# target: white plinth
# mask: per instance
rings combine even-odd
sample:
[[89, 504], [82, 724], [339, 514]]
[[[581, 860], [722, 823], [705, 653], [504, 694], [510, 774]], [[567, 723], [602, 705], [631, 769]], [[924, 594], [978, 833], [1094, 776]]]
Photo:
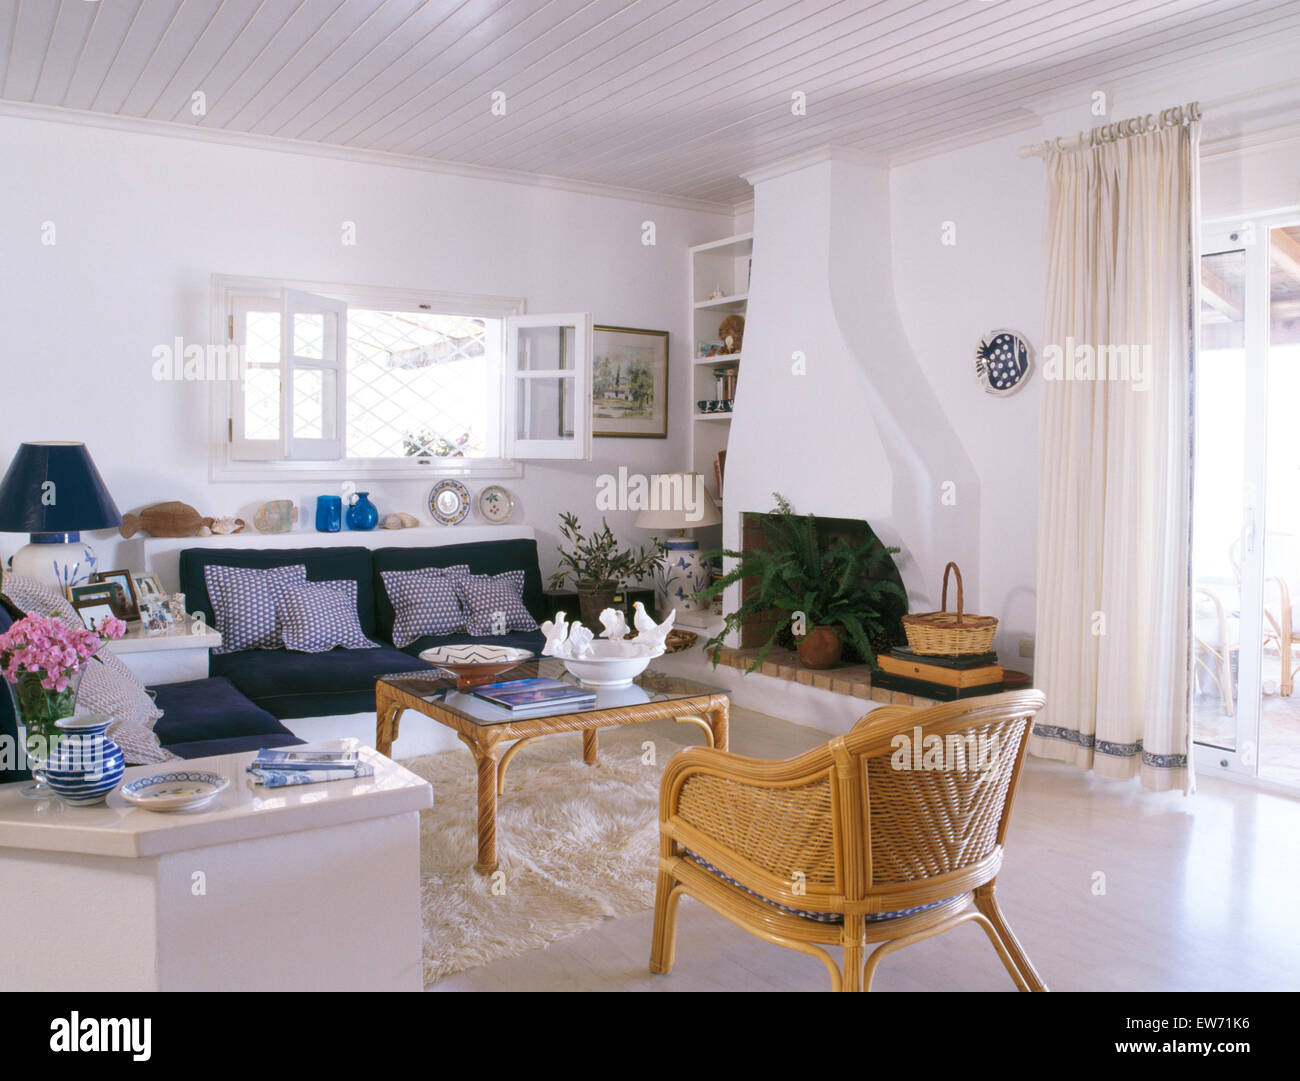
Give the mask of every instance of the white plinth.
[[[104, 807], [74, 808], [55, 800], [29, 801], [16, 794], [20, 785], [0, 786], [0, 896], [5, 898], [5, 920], [16, 936], [0, 975], [1, 990], [418, 990], [422, 986], [418, 812], [433, 802], [429, 783], [367, 748], [363, 755], [377, 767], [375, 777], [268, 791], [245, 779], [251, 753], [192, 760], [183, 765], [225, 774], [233, 781], [209, 810], [196, 814], [165, 815], [134, 808], [115, 791]], [[165, 771], [162, 765], [128, 768], [125, 779]]]
[[160, 633], [147, 634], [140, 623], [128, 624], [127, 634], [121, 639], [110, 641], [106, 644], [146, 686], [208, 678], [209, 672], [209, 651], [221, 644], [222, 636], [210, 626], [192, 621]]

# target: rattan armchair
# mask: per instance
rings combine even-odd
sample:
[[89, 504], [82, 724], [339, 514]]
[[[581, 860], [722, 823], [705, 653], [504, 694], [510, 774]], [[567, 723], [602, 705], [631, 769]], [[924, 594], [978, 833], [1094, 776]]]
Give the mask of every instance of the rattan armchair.
[[[834, 990], [869, 990], [878, 962], [897, 949], [973, 920], [982, 927], [1020, 990], [1048, 990], [1005, 921], [994, 894], [1008, 823], [1033, 716], [1045, 703], [1041, 692], [1028, 690], [969, 699], [924, 709], [888, 705], [865, 716], [850, 732], [795, 758], [777, 763], [700, 747], [678, 753], [666, 766], [660, 794], [661, 845], [650, 969], [665, 974], [673, 967], [678, 901], [686, 893], [763, 940], [815, 956], [827, 966]], [[829, 950], [843, 947], [843, 972]]]

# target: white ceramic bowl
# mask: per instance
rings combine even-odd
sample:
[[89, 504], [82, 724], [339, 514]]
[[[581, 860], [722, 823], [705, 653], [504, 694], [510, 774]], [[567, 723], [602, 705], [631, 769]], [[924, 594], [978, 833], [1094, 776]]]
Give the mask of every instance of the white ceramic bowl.
[[595, 687], [626, 687], [647, 668], [653, 656], [645, 654], [630, 642], [597, 639], [591, 643], [591, 654], [582, 658], [561, 658], [567, 670], [579, 679], [584, 686]]

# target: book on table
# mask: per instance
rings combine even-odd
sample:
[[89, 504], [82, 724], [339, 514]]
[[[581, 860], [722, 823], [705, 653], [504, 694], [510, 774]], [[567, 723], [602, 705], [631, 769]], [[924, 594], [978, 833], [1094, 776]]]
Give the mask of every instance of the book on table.
[[991, 683], [968, 686], [955, 686], [916, 679], [890, 673], [882, 670], [872, 673], [872, 685], [881, 689], [889, 690], [939, 701], [950, 701], [998, 693], [1005, 689], [1005, 683], [1001, 680]]
[[328, 741], [320, 745], [303, 745], [285, 748], [261, 749], [246, 769], [253, 783], [267, 787], [278, 787], [329, 782], [374, 776], [374, 766], [362, 760], [356, 745], [356, 740]]
[[996, 654], [989, 653], [968, 657], [932, 657], [895, 649], [878, 655], [877, 662], [881, 671], [889, 675], [923, 683], [961, 689], [988, 686], [1001, 683], [1005, 677], [1002, 666], [996, 663]]
[[580, 708], [593, 704], [596, 699], [595, 693], [563, 681], [541, 677], [534, 677], [487, 684], [474, 688], [474, 696], [515, 713], [532, 712], [546, 710], [554, 711], [565, 708]]
[[356, 749], [339, 749], [319, 748], [307, 746], [259, 750], [252, 765], [260, 769], [297, 770], [353, 770], [360, 762], [360, 755]]

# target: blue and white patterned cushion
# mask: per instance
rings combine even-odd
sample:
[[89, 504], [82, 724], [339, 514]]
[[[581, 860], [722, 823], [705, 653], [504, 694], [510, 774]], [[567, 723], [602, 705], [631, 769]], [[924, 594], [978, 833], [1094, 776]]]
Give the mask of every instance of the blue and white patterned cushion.
[[280, 629], [284, 644], [287, 650], [312, 653], [323, 652], [336, 648], [355, 649], [378, 649], [378, 644], [365, 637], [358, 618], [356, 580], [279, 583], [280, 615]]
[[537, 629], [537, 624], [522, 602], [524, 571], [514, 570], [495, 575], [469, 575], [455, 580], [465, 612], [467, 633], [477, 636], [503, 635], [509, 631], [529, 631]]
[[213, 564], [204, 568], [205, 581], [214, 614], [216, 628], [223, 638], [222, 645], [213, 650], [213, 654], [255, 649], [280, 649], [284, 644], [279, 630], [278, 609], [278, 584], [288, 582], [306, 582], [306, 567], [302, 564], [270, 568], [245, 568]]
[[392, 639], [395, 646], [401, 648], [423, 636], [451, 634], [465, 629], [465, 617], [455, 582], [470, 574], [470, 566], [462, 564], [443, 568], [433, 567], [407, 571], [389, 571], [380, 573], [395, 613]]
[[[706, 870], [749, 895], [788, 914], [821, 923], [836, 924], [843, 922], [843, 915], [835, 913], [819, 912], [796, 909], [772, 900], [742, 884], [687, 848], [684, 853], [687, 857]], [[865, 921], [887, 921], [913, 915], [946, 903], [953, 898], [947, 898], [937, 901], [906, 909], [863, 915]]]

